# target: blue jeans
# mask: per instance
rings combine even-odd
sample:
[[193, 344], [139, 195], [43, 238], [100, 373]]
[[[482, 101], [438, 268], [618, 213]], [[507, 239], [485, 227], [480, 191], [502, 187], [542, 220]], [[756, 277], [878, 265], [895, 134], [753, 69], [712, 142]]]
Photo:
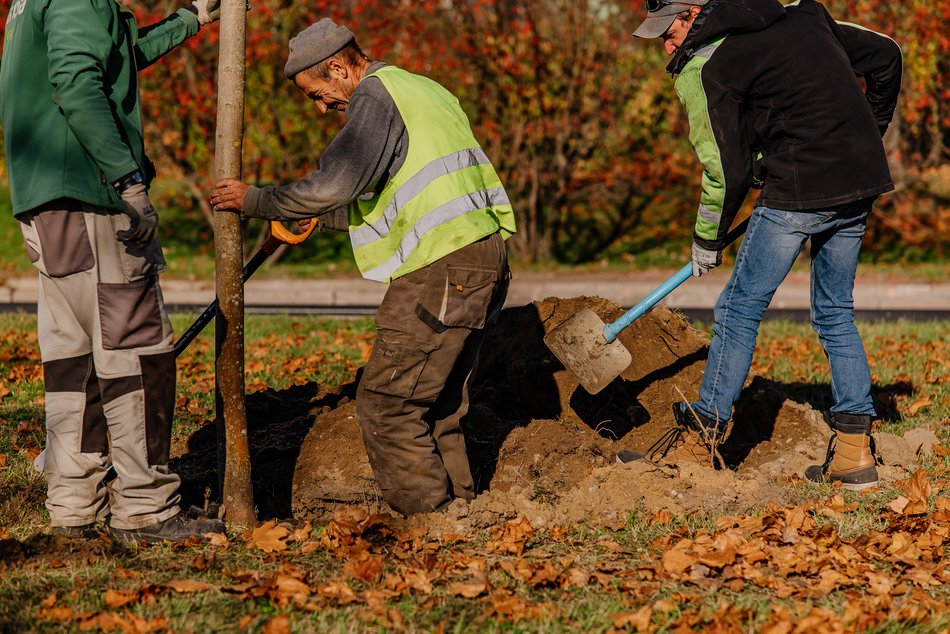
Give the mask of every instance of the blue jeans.
[[700, 390], [700, 401], [693, 404], [694, 409], [708, 418], [724, 423], [729, 420], [751, 365], [759, 325], [775, 291], [787, 275], [807, 240], [811, 238], [811, 323], [830, 362], [833, 412], [857, 415], [875, 415], [870, 393], [871, 379], [865, 350], [854, 323], [852, 294], [860, 246], [873, 198], [825, 210], [786, 211], [763, 207], [755, 208], [738, 254], [734, 269], [716, 304], [714, 332]]

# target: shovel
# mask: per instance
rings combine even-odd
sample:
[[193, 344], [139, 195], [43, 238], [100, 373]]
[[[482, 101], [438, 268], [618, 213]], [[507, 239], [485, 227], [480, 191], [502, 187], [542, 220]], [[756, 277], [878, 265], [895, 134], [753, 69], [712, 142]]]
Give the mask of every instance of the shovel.
[[[692, 276], [692, 264], [689, 263], [613, 323], [605, 324], [592, 310], [585, 308], [576, 313], [550, 331], [544, 338], [545, 343], [558, 359], [579, 381], [590, 394], [596, 394], [618, 377], [630, 364], [632, 360], [630, 353], [617, 339], [619, 334], [684, 282]], [[748, 225], [747, 218], [726, 235], [724, 247], [729, 245], [745, 232]]]
[[[270, 235], [261, 247], [243, 267], [243, 282], [247, 281], [269, 256], [273, 254], [281, 244], [288, 244], [293, 245], [301, 243], [308, 238], [318, 223], [314, 218], [307, 229], [299, 234], [293, 233], [278, 221], [270, 221]], [[219, 302], [216, 298], [174, 344], [174, 351], [176, 359], [208, 324], [214, 316]]]

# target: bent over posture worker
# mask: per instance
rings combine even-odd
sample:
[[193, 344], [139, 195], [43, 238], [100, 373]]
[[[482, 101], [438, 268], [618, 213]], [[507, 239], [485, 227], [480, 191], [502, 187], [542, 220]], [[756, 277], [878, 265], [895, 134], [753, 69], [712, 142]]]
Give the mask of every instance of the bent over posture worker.
[[486, 323], [499, 311], [506, 296], [509, 274], [504, 239], [516, 231], [513, 211], [499, 177], [473, 135], [468, 120], [455, 97], [434, 81], [367, 58], [349, 30], [325, 18], [293, 37], [284, 73], [313, 101], [321, 115], [331, 110], [345, 111], [348, 121], [322, 155], [319, 169], [305, 179], [280, 187], [255, 188], [233, 179], [219, 180], [210, 200], [217, 210], [243, 211], [246, 216], [270, 219], [304, 219], [320, 216], [323, 225], [348, 230], [357, 264], [364, 278], [391, 283], [376, 315], [377, 341], [358, 388], [356, 406], [364, 444], [382, 494], [391, 507], [404, 515], [444, 508], [453, 498], [472, 499], [474, 487], [460, 421], [468, 409], [469, 387]]
[[[806, 242], [810, 243], [812, 324], [830, 362], [833, 403], [828, 419], [834, 433], [825, 464], [809, 468], [805, 476], [816, 481], [840, 481], [845, 488], [860, 489], [876, 485], [878, 478], [869, 442], [873, 409], [868, 361], [854, 322], [852, 293], [861, 241], [875, 196], [893, 188], [881, 139], [892, 117], [900, 88], [902, 52], [892, 39], [864, 28], [835, 21], [819, 2], [805, 0], [784, 6], [773, 0], [701, 0], [687, 2], [647, 0], [648, 16], [633, 35], [646, 38], [662, 37], [666, 52], [673, 57], [666, 70], [677, 76], [675, 88], [689, 115], [690, 138], [703, 165], [702, 190], [692, 249], [693, 275], [699, 277], [720, 264], [724, 238], [740, 206], [757, 177], [763, 187], [735, 262], [735, 267], [716, 304], [714, 332], [697, 402], [673, 404], [674, 416], [686, 433], [686, 444], [701, 452], [722, 436], [749, 370], [759, 325], [777, 287], [783, 281]], [[694, 432], [704, 427], [706, 439]], [[864, 92], [857, 77], [864, 77]]]
[[[168, 470], [176, 376], [171, 327], [164, 308], [157, 274], [166, 267], [156, 233], [158, 218], [146, 192], [154, 171], [145, 154], [136, 70], [150, 65], [217, 17], [219, 0], [199, 0], [150, 26], [138, 29], [133, 15], [113, 0], [15, 0], [7, 14], [0, 82], [0, 107], [14, 215], [19, 221], [30, 259], [39, 272], [38, 335], [44, 371], [47, 445], [37, 462], [48, 482], [47, 506], [54, 531], [71, 536], [94, 536], [97, 522], [109, 519], [112, 534], [121, 542], [180, 540], [225, 528], [218, 520], [192, 520], [179, 507], [179, 477]], [[116, 474], [110, 496], [104, 479], [111, 464]]]

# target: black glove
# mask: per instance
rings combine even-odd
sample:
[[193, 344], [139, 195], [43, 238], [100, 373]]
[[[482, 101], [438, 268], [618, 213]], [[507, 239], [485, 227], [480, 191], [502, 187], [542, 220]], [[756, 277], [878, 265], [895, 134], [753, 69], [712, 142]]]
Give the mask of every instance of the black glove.
[[713, 251], [705, 249], [694, 242], [692, 246], [691, 258], [692, 264], [692, 276], [696, 277], [700, 277], [721, 264], [722, 258], [721, 251]]
[[119, 193], [125, 208], [125, 213], [130, 219], [130, 228], [126, 230], [117, 231], [118, 240], [134, 242], [143, 245], [148, 245], [155, 237], [158, 224], [158, 216], [147, 195], [145, 183], [136, 183], [127, 186]]

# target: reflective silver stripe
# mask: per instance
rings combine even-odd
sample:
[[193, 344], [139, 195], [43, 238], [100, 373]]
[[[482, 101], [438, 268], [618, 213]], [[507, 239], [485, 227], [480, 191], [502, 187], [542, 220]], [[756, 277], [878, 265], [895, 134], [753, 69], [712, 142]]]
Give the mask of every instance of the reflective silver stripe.
[[698, 57], [707, 58], [711, 57], [713, 53], [718, 46], [719, 43], [714, 43], [706, 45], [695, 51], [694, 57]]
[[698, 213], [701, 218], [706, 221], [718, 225], [721, 219], [721, 214], [710, 209], [704, 205], [700, 204], [699, 206]]
[[491, 206], [509, 205], [510, 201], [507, 194], [502, 187], [470, 193], [452, 200], [434, 209], [418, 220], [399, 244], [394, 255], [384, 263], [363, 274], [363, 278], [379, 281], [387, 281], [397, 269], [404, 264], [421, 241], [426, 233], [439, 226], [468, 213]]
[[467, 149], [435, 159], [414, 175], [396, 191], [380, 218], [371, 224], [360, 228], [350, 233], [353, 248], [364, 246], [388, 235], [400, 209], [421, 192], [436, 179], [447, 174], [481, 164], [490, 164], [489, 159], [480, 147]]

